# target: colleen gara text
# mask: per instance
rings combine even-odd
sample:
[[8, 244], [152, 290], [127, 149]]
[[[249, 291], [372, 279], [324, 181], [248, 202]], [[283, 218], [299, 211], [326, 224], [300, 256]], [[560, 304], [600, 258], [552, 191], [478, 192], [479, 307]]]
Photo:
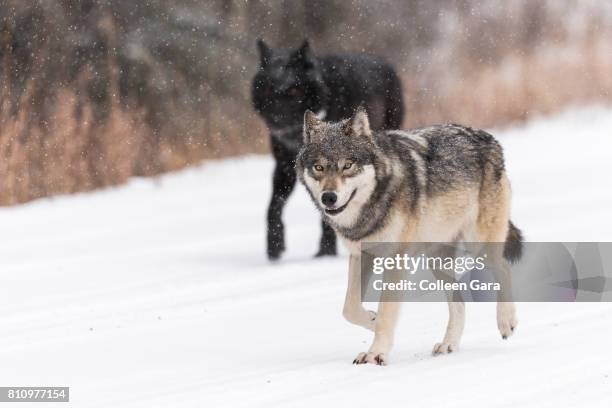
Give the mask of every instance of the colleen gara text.
[[373, 280], [373, 288], [377, 291], [464, 291], [468, 290], [475, 291], [501, 291], [501, 285], [497, 282], [482, 282], [478, 280], [472, 280], [468, 282], [446, 282], [442, 280], [436, 280], [432, 281], [428, 280], [412, 281], [404, 279], [392, 282], [386, 282], [381, 279]]

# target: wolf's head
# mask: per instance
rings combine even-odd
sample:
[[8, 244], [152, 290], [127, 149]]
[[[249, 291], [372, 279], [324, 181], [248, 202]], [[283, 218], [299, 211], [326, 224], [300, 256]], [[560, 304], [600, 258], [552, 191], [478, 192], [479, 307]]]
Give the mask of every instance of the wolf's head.
[[272, 129], [279, 129], [302, 124], [304, 112], [308, 109], [317, 112], [325, 109], [329, 91], [323, 80], [317, 60], [312, 51], [307, 40], [298, 48], [293, 50], [276, 50], [269, 47], [262, 39], [257, 42], [260, 56], [260, 66], [252, 85], [252, 97], [254, 106]]
[[376, 186], [376, 168], [377, 158], [374, 138], [365, 109], [360, 107], [351, 118], [335, 123], [322, 122], [312, 111], [306, 111], [304, 118], [304, 145], [300, 151], [296, 164], [298, 176], [308, 190], [314, 202], [331, 223], [341, 227], [350, 227], [356, 222], [362, 208], [368, 201]]

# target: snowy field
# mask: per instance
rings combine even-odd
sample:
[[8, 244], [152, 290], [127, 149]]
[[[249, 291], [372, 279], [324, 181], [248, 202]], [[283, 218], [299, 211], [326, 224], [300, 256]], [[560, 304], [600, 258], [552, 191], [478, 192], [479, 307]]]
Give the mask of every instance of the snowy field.
[[[468, 304], [466, 329], [460, 352], [433, 358], [429, 351], [443, 335], [447, 317], [446, 304], [405, 304], [389, 366], [351, 365], [356, 354], [368, 348], [372, 334], [343, 320], [341, 312], [346, 282], [346, 256], [314, 260], [319, 231], [319, 219], [302, 187], [293, 195], [285, 212], [288, 251], [280, 262], [272, 264], [264, 257], [264, 216], [270, 192], [271, 158], [250, 157], [207, 164], [154, 180], [137, 179], [124, 186], [99, 192], [42, 200], [15, 208], [0, 208], [0, 386], [71, 386], [71, 407], [303, 407], [324, 406], [493, 407], [529, 407], [610, 406], [612, 397], [612, 304], [518, 304], [519, 330], [506, 342], [497, 333], [494, 304]], [[536, 119], [524, 126], [495, 131], [504, 146], [514, 193], [512, 218], [531, 241], [612, 241], [612, 110], [604, 108], [572, 109], [556, 117]]]

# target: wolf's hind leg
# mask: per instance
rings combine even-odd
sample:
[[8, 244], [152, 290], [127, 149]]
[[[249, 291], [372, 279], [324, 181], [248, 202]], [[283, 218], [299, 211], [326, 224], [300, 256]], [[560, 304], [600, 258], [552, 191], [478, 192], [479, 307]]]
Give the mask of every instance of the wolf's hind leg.
[[499, 295], [497, 305], [497, 325], [502, 338], [505, 340], [513, 334], [518, 322], [515, 305], [512, 300], [511, 271], [509, 264], [504, 258], [499, 261], [501, 272], [501, 276], [497, 277], [502, 281], [502, 293]]
[[485, 177], [488, 181], [483, 182], [482, 190], [480, 196], [480, 211], [477, 222], [477, 229], [480, 242], [496, 244], [490, 245], [491, 252], [488, 264], [491, 268], [497, 282], [501, 284], [501, 290], [498, 296], [497, 311], [497, 325], [503, 340], [512, 335], [518, 323], [515, 306], [512, 298], [511, 269], [509, 263], [504, 257], [504, 248], [510, 224], [509, 217], [509, 206], [511, 193], [507, 177], [503, 173], [497, 184], [490, 181], [493, 176], [494, 172], [489, 171]]
[[343, 315], [348, 322], [361, 326], [374, 332], [375, 326], [376, 313], [365, 309], [362, 304], [361, 299], [361, 276], [360, 265], [361, 263], [360, 256], [356, 255], [351, 255], [349, 261], [348, 285], [345, 300], [343, 311]]
[[329, 255], [336, 255], [337, 252], [336, 237], [334, 230], [323, 220], [321, 221], [322, 227], [322, 233], [319, 250], [315, 256], [318, 257]]

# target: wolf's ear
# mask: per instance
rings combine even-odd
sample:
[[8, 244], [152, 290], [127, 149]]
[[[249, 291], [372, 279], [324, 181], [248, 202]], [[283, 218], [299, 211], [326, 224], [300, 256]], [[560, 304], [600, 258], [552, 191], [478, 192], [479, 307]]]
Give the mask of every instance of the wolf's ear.
[[257, 46], [259, 51], [260, 57], [260, 63], [262, 67], [265, 67], [268, 63], [270, 59], [271, 55], [271, 50], [269, 46], [265, 43], [263, 39], [258, 39], [257, 42]]
[[356, 110], [349, 122], [351, 132], [355, 135], [360, 136], [364, 136], [371, 137], [372, 133], [369, 122], [368, 116], [365, 107], [361, 104]]
[[293, 63], [297, 64], [301, 64], [304, 68], [312, 68], [314, 65], [314, 57], [308, 39], [305, 39], [301, 46], [293, 52], [291, 59]]
[[304, 117], [304, 123], [303, 134], [304, 144], [320, 141], [320, 137], [319, 135], [322, 124], [322, 122], [316, 115], [316, 114], [309, 110], [306, 110]]

